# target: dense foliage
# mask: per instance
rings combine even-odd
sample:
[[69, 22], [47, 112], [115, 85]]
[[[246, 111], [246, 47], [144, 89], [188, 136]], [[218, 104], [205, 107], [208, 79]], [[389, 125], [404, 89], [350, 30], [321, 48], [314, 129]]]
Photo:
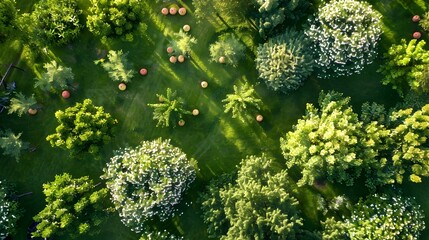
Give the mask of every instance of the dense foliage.
[[351, 216], [343, 220], [337, 221], [332, 218], [327, 219], [324, 223], [323, 239], [329, 240], [346, 239], [354, 239], [358, 240], [371, 239], [384, 239], [388, 240], [409, 239], [417, 240], [424, 229], [425, 229], [424, 214], [420, 207], [413, 199], [399, 195], [375, 194], [366, 198], [365, 200], [361, 199], [354, 207], [352, 211]]
[[0, 180], [0, 239], [5, 239], [6, 237], [15, 233], [15, 227], [16, 229], [18, 219], [21, 217], [21, 211], [16, 200], [13, 199], [14, 192], [9, 184], [3, 180]]
[[17, 92], [14, 97], [11, 98], [9, 106], [7, 107], [8, 111], [8, 114], [16, 113], [18, 116], [22, 116], [23, 114], [27, 113], [28, 109], [35, 106], [37, 102], [35, 98], [33, 93], [30, 97], [27, 97], [23, 94], [21, 92]]
[[35, 81], [34, 87], [46, 92], [52, 92], [56, 93], [69, 88], [72, 83], [74, 79], [74, 75], [71, 68], [60, 65], [54, 60], [52, 61], [43, 65], [46, 70], [47, 71], [42, 73], [40, 78], [36, 78], [36, 83]]
[[283, 24], [286, 22], [296, 22], [305, 13], [307, 9], [310, 5], [309, 1], [305, 0], [252, 0], [258, 11], [257, 18], [257, 23], [259, 30], [259, 34], [263, 37], [268, 37], [273, 36], [281, 32]]
[[171, 42], [173, 49], [177, 49], [178, 50], [180, 54], [189, 55], [194, 44], [195, 45], [197, 43], [197, 39], [194, 37], [193, 37], [188, 33], [181, 30], [178, 32], [173, 34], [173, 39]]
[[382, 79], [383, 84], [391, 84], [393, 89], [396, 89], [402, 97], [409, 89], [419, 92], [429, 92], [429, 50], [425, 50], [424, 47], [426, 43], [424, 40], [418, 41], [416, 39], [412, 39], [407, 43], [405, 39], [402, 39], [400, 44], [393, 44], [385, 55], [386, 60], [379, 70], [384, 76], [383, 81]]
[[370, 6], [367, 2], [352, 0], [334, 0], [320, 7], [314, 19], [310, 20], [310, 27], [305, 33], [313, 42], [312, 49], [316, 56], [316, 62], [320, 70], [319, 76], [324, 77], [349, 75], [361, 72], [365, 65], [370, 64], [377, 55], [377, 51], [376, 47], [382, 33], [381, 24], [381, 15]]
[[106, 212], [109, 208], [108, 193], [108, 189], [104, 188], [96, 190], [98, 184], [94, 184], [92, 180], [87, 176], [79, 178], [72, 178], [71, 174], [63, 173], [65, 174], [55, 176], [55, 181], [43, 184], [43, 192], [45, 196], [46, 205], [44, 209], [34, 216], [34, 220], [39, 223], [35, 232], [31, 233], [33, 237], [41, 237], [45, 238], [67, 236], [74, 238], [78, 238], [82, 234], [94, 234], [98, 232], [97, 228], [103, 221], [106, 216]]
[[387, 160], [380, 154], [387, 149], [386, 139], [390, 132], [376, 122], [365, 124], [358, 120], [358, 115], [354, 112], [349, 104], [350, 98], [345, 98], [339, 93], [331, 92], [326, 94], [322, 92], [319, 98], [319, 110], [311, 104], [307, 104], [306, 113], [286, 136], [280, 140], [282, 152], [286, 160], [288, 168], [297, 167], [301, 170], [302, 178], [297, 182], [300, 186], [307, 184], [311, 185], [318, 179], [326, 179], [331, 182], [344, 183], [348, 185], [353, 185], [355, 180], [364, 171], [367, 176], [366, 185], [372, 188], [376, 185], [385, 183], [390, 176], [390, 172], [383, 172]]
[[64, 0], [40, 0], [34, 6], [34, 11], [30, 13], [24, 13], [20, 21], [20, 25], [21, 29], [30, 40], [34, 44], [41, 46], [52, 44], [53, 45], [63, 45], [68, 43], [72, 40], [76, 38], [83, 27], [79, 20], [82, 11], [78, 9], [76, 1]]
[[16, 4], [15, 0], [2, 0], [0, 3], [0, 42], [2, 42], [8, 38], [9, 34], [13, 31], [15, 27], [15, 23], [17, 15]]
[[274, 160], [266, 155], [260, 157], [250, 156], [242, 160], [236, 179], [233, 183], [227, 183], [233, 180], [230, 175], [225, 177], [220, 181], [215, 181], [210, 184], [208, 188], [208, 192], [202, 195], [202, 207], [204, 220], [209, 226], [209, 236], [224, 239], [296, 239], [299, 234], [303, 221], [297, 209], [298, 201], [291, 194], [291, 184], [285, 171], [276, 171], [274, 165]]
[[103, 107], [94, 105], [90, 99], [86, 99], [81, 103], [75, 103], [77, 104], [64, 110], [66, 111], [59, 110], [54, 114], [60, 124], [56, 128], [56, 133], [47, 136], [46, 140], [50, 142], [51, 146], [64, 148], [70, 150], [74, 153], [84, 152], [97, 153], [100, 145], [109, 142], [113, 136], [112, 128], [118, 122], [109, 113], [105, 113]]
[[252, 85], [246, 82], [246, 83], [239, 86], [233, 85], [234, 93], [230, 94], [227, 94], [226, 98], [221, 101], [225, 103], [224, 108], [225, 108], [224, 113], [232, 112], [232, 117], [240, 119], [243, 122], [245, 118], [244, 112], [248, 111], [248, 108], [253, 108], [259, 110], [261, 109], [262, 100], [256, 96], [256, 92]]
[[118, 81], [126, 83], [131, 81], [134, 76], [135, 72], [133, 69], [132, 65], [127, 58], [128, 52], [125, 53], [121, 50], [118, 51], [110, 50], [107, 56], [108, 62], [104, 59], [96, 60], [94, 64], [100, 64], [107, 71], [110, 78], [114, 81]]
[[211, 61], [220, 62], [219, 58], [224, 57], [224, 63], [236, 67], [239, 61], [245, 57], [245, 47], [234, 35], [230, 34], [225, 34], [220, 36], [218, 41], [217, 41], [209, 46]]
[[183, 116], [187, 114], [191, 114], [191, 112], [185, 109], [185, 102], [181, 97], [177, 97], [177, 93], [175, 90], [174, 92], [169, 88], [166, 89], [166, 95], [156, 94], [160, 102], [152, 104], [148, 104], [148, 106], [153, 108], [153, 119], [158, 121], [156, 126], [167, 127], [171, 124], [175, 125], [178, 121], [183, 120]]
[[249, 1], [239, 0], [214, 0], [210, 1], [202, 0], [192, 0], [192, 4], [195, 8], [195, 17], [199, 20], [209, 20], [218, 18], [222, 21], [228, 25], [231, 24], [233, 25], [240, 24], [246, 20], [246, 14], [251, 5]]
[[122, 222], [136, 232], [142, 232], [147, 229], [146, 222], [153, 220], [165, 221], [174, 214], [175, 208], [180, 201], [183, 195], [195, 178], [195, 168], [187, 158], [185, 153], [180, 149], [171, 145], [169, 140], [158, 139], [151, 141], [144, 141], [138, 146], [134, 148], [127, 148], [117, 152], [104, 169], [104, 173], [101, 178], [107, 180], [106, 184], [110, 191], [112, 200], [121, 218]]
[[260, 78], [266, 83], [268, 87], [276, 91], [290, 92], [300, 87], [304, 81], [313, 71], [314, 62], [309, 47], [309, 42], [303, 33], [292, 30], [287, 30], [284, 34], [269, 39], [266, 43], [259, 45], [256, 60], [256, 66]]
[[429, 11], [425, 13], [423, 17], [419, 22], [419, 24], [425, 31], [429, 31]]
[[89, 9], [90, 13], [87, 18], [87, 26], [90, 31], [97, 36], [104, 37], [125, 36], [125, 40], [132, 41], [133, 39], [133, 32], [141, 21], [143, 16], [143, 3], [139, 0], [105, 0], [101, 1], [97, 0], [91, 0], [91, 6]]
[[20, 139], [22, 134], [23, 133], [14, 134], [10, 129], [6, 129], [8, 130], [2, 131], [0, 129], [0, 147], [3, 151], [3, 155], [9, 156], [15, 158], [16, 162], [20, 160], [21, 152], [29, 148], [29, 143], [25, 142]]

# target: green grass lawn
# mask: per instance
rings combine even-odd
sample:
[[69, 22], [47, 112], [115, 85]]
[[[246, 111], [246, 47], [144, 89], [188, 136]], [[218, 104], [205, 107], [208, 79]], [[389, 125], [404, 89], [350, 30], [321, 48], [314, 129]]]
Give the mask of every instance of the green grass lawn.
[[[208, 180], [222, 173], [232, 171], [245, 155], [268, 153], [281, 159], [279, 140], [304, 113], [306, 103], [316, 103], [320, 90], [335, 90], [352, 97], [352, 103], [356, 112], [360, 112], [360, 105], [367, 101], [375, 101], [390, 107], [400, 100], [396, 93], [387, 86], [382, 86], [380, 82], [382, 76], [376, 72], [382, 58], [366, 68], [362, 74], [343, 78], [324, 80], [311, 77], [302, 88], [288, 96], [268, 90], [264, 83], [259, 84], [252, 55], [259, 40], [256, 32], [247, 29], [241, 30], [229, 29], [220, 22], [206, 21], [198, 23], [193, 18], [191, 0], [177, 2], [189, 8], [187, 16], [162, 16], [159, 10], [168, 3], [146, 5], [148, 13], [146, 20], [147, 31], [130, 42], [114, 41], [105, 46], [85, 29], [75, 42], [64, 47], [51, 48], [51, 55], [59, 59], [64, 65], [72, 68], [78, 85], [67, 101], [56, 95], [36, 94], [42, 108], [36, 116], [23, 115], [20, 119], [14, 115], [0, 114], [1, 127], [23, 133], [23, 139], [38, 149], [24, 153], [20, 162], [4, 157], [0, 162], [0, 177], [16, 183], [18, 192], [34, 192], [18, 200], [26, 212], [19, 222], [18, 235], [13, 239], [24, 239], [27, 228], [32, 221], [32, 217], [44, 207], [42, 184], [53, 180], [55, 175], [68, 172], [77, 177], [88, 175], [97, 182], [104, 166], [116, 149], [136, 145], [143, 140], [151, 140], [159, 137], [172, 139], [172, 144], [181, 148], [189, 157], [198, 160], [200, 171], [196, 180], [180, 208], [183, 214], [166, 223], [165, 228], [175, 229], [189, 239], [207, 239], [206, 227], [202, 221], [197, 200], [199, 191], [203, 190]], [[57, 124], [54, 115], [55, 111], [71, 106], [86, 98], [91, 98], [96, 105], [101, 105], [119, 121], [113, 141], [102, 149], [99, 159], [89, 156], [83, 156], [77, 159], [70, 156], [66, 151], [52, 148], [44, 138], [53, 132]], [[424, 0], [372, 0], [375, 9], [382, 13], [385, 30], [379, 51], [385, 51], [392, 43], [399, 42], [401, 37], [410, 39], [413, 31], [420, 28], [410, 20], [413, 14], [422, 14], [429, 6]], [[233, 85], [246, 80], [255, 85], [258, 93], [264, 103], [263, 111], [264, 121], [260, 124], [253, 120], [243, 123], [224, 113], [221, 100], [233, 90]], [[167, 86], [177, 91], [186, 101], [190, 109], [199, 108], [200, 116], [187, 116], [185, 127], [155, 128], [156, 122], [152, 120], [152, 110], [146, 104], [157, 102], [156, 93], [165, 93]], [[0, 45], [0, 71], [4, 72], [8, 64], [14, 62], [26, 72], [16, 70], [8, 77], [8, 81], [16, 81], [18, 90], [29, 96], [33, 91], [35, 70], [42, 71], [42, 64], [48, 61], [44, 55], [39, 57], [44, 60], [35, 62], [27, 59], [22, 43], [12, 40]], [[92, 62], [100, 57], [102, 52], [109, 49], [127, 51], [136, 71], [144, 66], [150, 71], [147, 76], [136, 76], [124, 92], [119, 91], [116, 83], [109, 79], [107, 73]], [[236, 68], [210, 62], [208, 45], [216, 41], [219, 32], [234, 31], [249, 47], [249, 57]], [[177, 32], [185, 23], [191, 26], [191, 34], [199, 40], [193, 49], [191, 60], [175, 64], [169, 63], [166, 48], [173, 32]], [[101, 233], [89, 239], [138, 239], [138, 235], [133, 233], [121, 223], [117, 215], [113, 214], [105, 224]], [[406, 186], [406, 192], [415, 196], [426, 212], [429, 224], [429, 194], [422, 190], [429, 186], [425, 178], [424, 183]], [[314, 213], [313, 190], [304, 190], [302, 200], [306, 205], [302, 208], [312, 222], [320, 221]], [[35, 1], [16, 0], [23, 13], [28, 10]], [[203, 90], [199, 85], [202, 80], [208, 81], [209, 87]], [[79, 0], [80, 7], [87, 7], [87, 1]], [[360, 189], [353, 189], [353, 195], [361, 195]], [[429, 238], [428, 229], [422, 239]]]

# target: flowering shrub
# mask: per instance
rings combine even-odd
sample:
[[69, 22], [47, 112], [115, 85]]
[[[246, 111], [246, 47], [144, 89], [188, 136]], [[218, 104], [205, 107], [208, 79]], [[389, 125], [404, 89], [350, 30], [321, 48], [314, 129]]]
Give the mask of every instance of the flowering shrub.
[[259, 78], [265, 81], [268, 87], [276, 91], [280, 90], [284, 92], [289, 92], [295, 90], [301, 86], [303, 82], [313, 71], [314, 62], [309, 49], [309, 43], [304, 34], [293, 30], [288, 30], [282, 35], [269, 39], [266, 43], [259, 45], [256, 60], [256, 67], [259, 73]]
[[382, 33], [381, 24], [381, 15], [376, 11], [367, 3], [354, 0], [335, 0], [319, 8], [314, 20], [310, 20], [310, 27], [305, 33], [314, 43], [311, 47], [316, 57], [316, 62], [320, 70], [319, 76], [325, 78], [332, 76], [339, 76], [348, 75], [361, 72], [365, 65], [371, 64], [377, 54], [376, 47]]
[[152, 220], [157, 220], [164, 221], [173, 215], [175, 206], [180, 202], [182, 195], [189, 187], [195, 178], [195, 168], [191, 165], [186, 156], [180, 149], [171, 145], [169, 140], [158, 139], [153, 141], [144, 141], [138, 146], [134, 148], [126, 148], [117, 152], [116, 154], [107, 165], [101, 178], [107, 180], [106, 184], [110, 191], [112, 200], [116, 209], [124, 224], [136, 232], [142, 232], [146, 231], [145, 222]]
[[18, 207], [18, 203], [16, 201], [12, 200], [10, 195], [13, 194], [10, 188], [5, 181], [0, 180], [0, 239], [4, 239], [10, 234], [14, 233], [16, 225], [21, 213]]
[[399, 195], [392, 196], [385, 194], [374, 194], [365, 200], [361, 200], [355, 205], [350, 217], [342, 221], [336, 221], [331, 218], [323, 224], [325, 228], [323, 235], [323, 239], [384, 239], [388, 240], [405, 239], [419, 239], [420, 233], [425, 229], [424, 214], [420, 207], [413, 199]]

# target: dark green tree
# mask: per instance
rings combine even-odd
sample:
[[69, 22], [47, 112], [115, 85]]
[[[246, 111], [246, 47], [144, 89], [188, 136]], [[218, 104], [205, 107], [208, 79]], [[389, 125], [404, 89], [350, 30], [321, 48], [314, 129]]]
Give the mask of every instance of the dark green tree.
[[303, 224], [303, 220], [300, 216], [299, 212], [297, 208], [298, 202], [291, 194], [292, 190], [292, 184], [288, 178], [286, 171], [277, 171], [274, 165], [274, 160], [264, 155], [260, 157], [250, 156], [242, 160], [236, 179], [233, 183], [226, 184], [223, 180], [219, 182], [212, 182], [210, 186], [207, 194], [202, 195], [203, 216], [205, 221], [209, 226], [209, 236], [226, 239], [299, 239], [300, 229]]
[[57, 45], [63, 45], [68, 43], [77, 37], [83, 27], [79, 19], [82, 11], [78, 9], [76, 1], [64, 0], [40, 0], [34, 6], [34, 11], [30, 13], [24, 13], [21, 18], [19, 26], [20, 26], [22, 32], [29, 38], [31, 42], [39, 46], [44, 46], [52, 44]]
[[94, 234], [98, 232], [98, 228], [106, 217], [110, 207], [107, 188], [103, 188], [96, 190], [99, 184], [94, 184], [92, 180], [87, 176], [79, 178], [73, 178], [68, 172], [61, 175], [55, 175], [55, 181], [43, 184], [43, 192], [45, 196], [46, 205], [44, 209], [34, 216], [34, 220], [39, 223], [35, 232], [31, 235], [34, 237], [41, 237], [45, 238], [56, 237], [64, 237], [81, 238], [83, 234]]
[[66, 111], [59, 110], [54, 114], [60, 124], [56, 128], [56, 133], [47, 136], [46, 140], [50, 142], [51, 146], [55, 147], [59, 147], [70, 150], [74, 153], [84, 152], [97, 153], [99, 150], [100, 145], [109, 142], [113, 136], [112, 128], [117, 124], [117, 120], [112, 117], [109, 113], [105, 113], [103, 107], [94, 105], [90, 99], [86, 99], [81, 103], [75, 103], [77, 104], [64, 110]]
[[115, 0], [91, 0], [91, 6], [89, 9], [89, 13], [86, 24], [90, 32], [97, 36], [104, 37], [124, 36], [127, 41], [133, 41], [133, 31], [138, 27], [142, 20], [143, 16], [143, 5], [141, 1], [137, 0], [123, 0], [119, 1]]
[[14, 234], [16, 230], [17, 222], [22, 214], [22, 210], [19, 208], [18, 203], [14, 197], [15, 193], [11, 185], [4, 180], [0, 180], [0, 239], [6, 239], [10, 235]]
[[407, 43], [405, 39], [402, 39], [400, 44], [395, 44], [391, 46], [386, 54], [384, 63], [378, 71], [385, 75], [382, 81], [384, 85], [391, 84], [393, 89], [397, 90], [400, 95], [404, 96], [410, 89], [417, 92], [429, 92], [429, 79], [428, 75], [429, 61], [429, 50], [424, 49], [426, 42], [422, 40], [418, 42], [414, 38]]
[[266, 43], [259, 45], [256, 60], [256, 68], [259, 73], [259, 78], [263, 80], [267, 85], [270, 88], [276, 91], [280, 90], [286, 93], [293, 91], [299, 88], [310, 74], [312, 73], [314, 64], [311, 52], [309, 49], [309, 42], [303, 33], [292, 30], [288, 30], [283, 34], [269, 39]]
[[46, 70], [47, 71], [42, 73], [40, 78], [36, 78], [36, 83], [35, 81], [34, 87], [46, 92], [51, 92], [56, 93], [68, 89], [71, 84], [72, 84], [74, 79], [74, 75], [71, 68], [60, 65], [54, 60], [43, 65]]
[[158, 99], [162, 101], [160, 103], [148, 104], [148, 106], [154, 109], [153, 115], [153, 119], [158, 121], [156, 126], [168, 127], [172, 124], [176, 124], [179, 120], [183, 120], [183, 116], [191, 113], [190, 111], [185, 109], [185, 103], [183, 99], [177, 96], [177, 92], [175, 90], [174, 92], [169, 88], [167, 88], [165, 96], [161, 94], [157, 94]]
[[125, 53], [121, 50], [118, 51], [110, 50], [107, 56], [108, 62], [104, 59], [94, 61], [96, 64], [100, 64], [108, 73], [110, 78], [114, 81], [118, 81], [126, 83], [131, 81], [134, 76], [135, 72], [132, 65], [127, 58], [128, 52]]
[[333, 218], [329, 218], [321, 224], [324, 226], [323, 239], [329, 240], [346, 239], [364, 240], [369, 239], [383, 240], [414, 239], [419, 239], [421, 232], [425, 229], [424, 214], [419, 205], [411, 198], [402, 196], [398, 194], [393, 195], [383, 194], [375, 194], [368, 197], [364, 200], [360, 199], [358, 203], [354, 206], [350, 217], [338, 221]]
[[152, 141], [144, 141], [138, 146], [134, 148], [128, 148], [118, 151], [103, 170], [104, 174], [100, 177], [106, 180], [114, 205], [119, 214], [123, 223], [133, 231], [138, 233], [146, 231], [149, 227], [147, 222], [155, 220], [165, 221], [174, 214], [176, 205], [179, 203], [183, 195], [195, 178], [195, 172], [196, 166], [192, 164], [187, 158], [185, 153], [180, 149], [170, 144], [170, 140], [157, 139]]
[[232, 112], [232, 117], [240, 119], [242, 121], [244, 121], [245, 117], [244, 113], [250, 109], [248, 108], [253, 108], [259, 110], [261, 109], [262, 100], [256, 96], [256, 92], [252, 85], [246, 82], [246, 83], [239, 86], [233, 85], [234, 93], [230, 94], [227, 94], [226, 98], [221, 101], [225, 103], [224, 108], [225, 108], [224, 113]]
[[2, 42], [7, 39], [12, 31], [15, 30], [16, 24], [17, 13], [15, 0], [4, 0], [0, 2], [0, 42]]

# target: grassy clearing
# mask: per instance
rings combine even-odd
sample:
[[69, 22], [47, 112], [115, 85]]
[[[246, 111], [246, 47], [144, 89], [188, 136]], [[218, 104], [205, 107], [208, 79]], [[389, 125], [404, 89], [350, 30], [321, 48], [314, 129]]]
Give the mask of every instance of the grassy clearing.
[[[278, 141], [304, 113], [306, 103], [316, 103], [320, 90], [337, 90], [351, 97], [356, 112], [360, 111], [360, 105], [366, 101], [374, 101], [392, 106], [399, 100], [397, 94], [388, 87], [380, 84], [381, 76], [376, 73], [381, 58], [359, 75], [343, 78], [324, 80], [311, 77], [302, 88], [290, 95], [273, 94], [263, 83], [259, 84], [253, 61], [256, 44], [259, 38], [248, 23], [244, 23], [244, 29], [229, 29], [217, 18], [197, 23], [193, 20], [191, 0], [178, 2], [188, 8], [188, 14], [184, 16], [161, 16], [160, 11], [162, 4], [148, 4], [147, 31], [136, 37], [132, 43], [115, 41], [104, 44], [85, 30], [75, 42], [64, 47], [52, 48], [48, 53], [73, 69], [78, 85], [70, 100], [63, 100], [60, 96], [37, 93], [38, 100], [43, 109], [34, 117], [26, 116], [19, 118], [12, 115], [0, 114], [1, 126], [23, 133], [23, 139], [38, 148], [33, 152], [26, 153], [18, 164], [13, 159], [3, 158], [0, 164], [0, 176], [16, 183], [19, 192], [33, 191], [33, 195], [20, 199], [20, 203], [26, 210], [24, 217], [20, 220], [17, 239], [23, 239], [32, 217], [43, 208], [42, 184], [52, 180], [57, 173], [69, 172], [76, 177], [88, 175], [97, 181], [104, 165], [112, 155], [113, 150], [127, 146], [134, 146], [141, 141], [160, 137], [171, 138], [173, 144], [183, 149], [189, 156], [198, 160], [201, 171], [196, 182], [185, 198], [186, 204], [181, 205], [183, 215], [166, 224], [176, 231], [184, 233], [186, 239], [206, 239], [205, 226], [202, 222], [197, 201], [198, 193], [211, 178], [224, 172], [232, 171], [242, 158], [250, 154], [268, 153], [281, 159]], [[95, 104], [104, 106], [106, 110], [119, 120], [116, 136], [112, 142], [104, 147], [98, 161], [89, 156], [82, 156], [80, 160], [71, 158], [66, 151], [54, 149], [45, 141], [45, 137], [54, 131], [56, 124], [54, 112], [59, 109], [63, 109], [87, 98], [91, 98]], [[374, 7], [383, 14], [385, 29], [380, 51], [385, 51], [392, 43], [399, 42], [400, 38], [409, 38], [418, 26], [410, 21], [413, 14], [422, 14], [428, 4], [421, 0], [412, 1], [371, 0]], [[221, 100], [233, 90], [233, 84], [246, 81], [255, 85], [258, 94], [264, 102], [264, 123], [258, 124], [251, 115], [249, 122], [243, 123], [224, 113]], [[157, 101], [156, 93], [164, 93], [167, 87], [177, 91], [186, 101], [189, 109], [198, 108], [202, 114], [196, 117], [186, 116], [186, 126], [164, 129], [155, 127], [156, 122], [152, 120], [152, 110], [146, 105]], [[34, 78], [47, 58], [42, 54], [37, 62], [30, 59], [21, 42], [12, 40], [0, 45], [0, 70], [6, 64], [13, 62], [27, 71], [13, 71], [9, 79], [17, 82], [18, 90], [28, 95], [33, 91]], [[129, 58], [136, 70], [145, 67], [150, 71], [147, 77], [136, 76], [124, 92], [120, 92], [101, 67], [92, 62], [101, 57], [108, 49], [129, 51]], [[210, 62], [208, 45], [216, 40], [218, 33], [233, 31], [248, 47], [249, 57], [235, 68]], [[170, 64], [165, 50], [173, 33], [178, 31], [185, 24], [190, 24], [192, 29], [190, 33], [198, 39], [197, 46], [193, 48], [191, 60], [181, 64]], [[89, 239], [138, 239], [137, 235], [126, 229], [116, 215], [112, 215], [100, 234]], [[308, 218], [309, 224], [317, 224], [319, 216], [315, 212], [314, 190], [304, 189], [302, 194], [303, 211]], [[421, 191], [428, 183], [406, 187], [407, 191], [413, 194], [429, 214], [428, 197]], [[16, 0], [23, 12], [30, 9], [32, 2]], [[208, 89], [202, 89], [199, 84], [203, 79], [210, 83]], [[79, 0], [80, 7], [88, 7], [88, 1]], [[356, 197], [363, 193], [355, 188], [353, 193]], [[429, 237], [429, 230], [422, 238]]]

